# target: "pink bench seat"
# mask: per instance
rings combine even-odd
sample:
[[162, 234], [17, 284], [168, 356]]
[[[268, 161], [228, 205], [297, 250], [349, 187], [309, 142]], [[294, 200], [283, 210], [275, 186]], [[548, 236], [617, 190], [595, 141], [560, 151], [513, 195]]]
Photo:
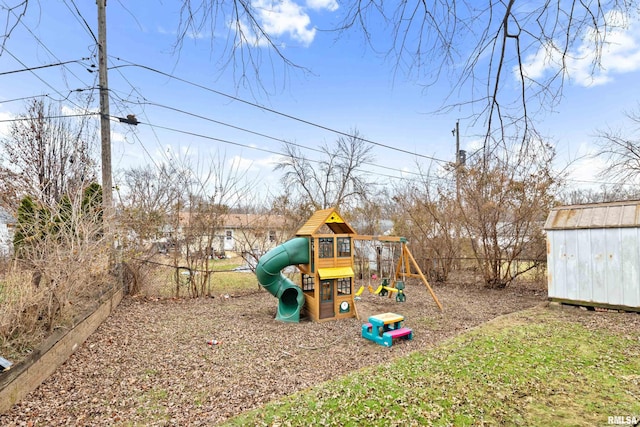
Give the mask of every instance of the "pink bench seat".
[[383, 345], [390, 347], [392, 345], [393, 339], [402, 338], [409, 339], [407, 340], [412, 340], [412, 330], [409, 328], [403, 327], [398, 329], [388, 331], [383, 333]]
[[408, 328], [405, 327], [394, 330], [391, 330], [384, 333], [385, 335], [389, 335], [392, 338], [398, 338], [402, 337], [407, 336], [407, 335], [412, 336], [412, 330]]

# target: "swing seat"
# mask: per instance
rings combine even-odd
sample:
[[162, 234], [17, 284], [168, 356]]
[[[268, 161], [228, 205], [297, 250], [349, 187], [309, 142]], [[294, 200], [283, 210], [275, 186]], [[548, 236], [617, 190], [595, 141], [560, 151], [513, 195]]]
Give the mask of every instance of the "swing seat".
[[365, 286], [361, 286], [355, 294], [355, 296], [359, 296], [363, 293], [364, 287]]

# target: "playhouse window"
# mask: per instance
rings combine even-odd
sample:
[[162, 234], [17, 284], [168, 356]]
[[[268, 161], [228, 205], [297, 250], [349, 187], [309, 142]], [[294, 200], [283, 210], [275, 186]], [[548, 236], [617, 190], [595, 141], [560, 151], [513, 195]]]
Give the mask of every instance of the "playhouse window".
[[351, 255], [351, 239], [348, 237], [341, 237], [337, 238], [337, 247], [338, 257], [350, 257]]
[[304, 275], [303, 276], [303, 291], [312, 291], [315, 289], [314, 276]]
[[319, 238], [319, 258], [333, 258], [333, 238]]
[[351, 279], [352, 278], [348, 277], [347, 278], [343, 278], [337, 279], [337, 284], [338, 292], [339, 294], [350, 295], [352, 287], [351, 286]]

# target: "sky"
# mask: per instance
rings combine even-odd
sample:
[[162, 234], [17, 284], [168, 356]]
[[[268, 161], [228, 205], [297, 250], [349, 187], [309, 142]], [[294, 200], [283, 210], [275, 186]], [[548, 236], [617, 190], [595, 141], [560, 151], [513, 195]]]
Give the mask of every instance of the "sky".
[[[147, 0], [143, 2], [107, 1], [107, 52], [109, 56], [109, 85], [114, 182], [118, 184], [118, 169], [189, 159], [206, 167], [214, 156], [246, 170], [260, 188], [280, 193], [280, 174], [273, 170], [285, 140], [314, 149], [322, 144], [330, 145], [343, 133], [357, 132], [372, 143], [375, 166], [368, 166], [369, 173], [386, 183], [417, 169], [417, 165], [441, 164], [455, 159], [455, 138], [451, 132], [459, 119], [461, 148], [472, 154], [481, 146], [479, 124], [472, 122], [464, 109], [440, 110], [451, 87], [447, 78], [426, 89], [415, 77], [395, 70], [393, 59], [371, 50], [358, 32], [339, 34], [325, 30], [337, 24], [344, 11], [336, 0], [285, 0], [281, 2], [254, 0], [261, 22], [285, 55], [302, 68], [283, 68], [267, 47], [257, 50], [261, 63], [259, 81], [249, 68], [243, 79], [241, 66], [221, 67], [220, 57], [229, 46], [225, 41], [231, 32], [223, 21], [212, 30], [216, 36], [212, 41], [210, 27], [189, 34], [177, 50], [181, 0]], [[0, 57], [0, 132], [6, 132], [10, 120], [25, 110], [25, 100], [17, 100], [46, 94], [51, 100], [64, 99], [64, 114], [77, 114], [86, 108], [72, 96], [78, 88], [85, 94], [95, 94], [89, 109], [97, 112], [97, 12], [95, 1], [67, 0], [36, 1], [31, 1], [24, 18], [14, 28]], [[604, 180], [596, 174], [607, 165], [601, 160], [587, 157], [596, 151], [596, 134], [601, 130], [629, 127], [625, 114], [638, 109], [637, 81], [640, 76], [640, 23], [630, 22], [626, 30], [610, 33], [611, 44], [603, 51], [602, 68], [595, 76], [588, 72], [591, 52], [578, 47], [564, 88], [562, 100], [551, 110], [538, 117], [537, 125], [558, 151], [557, 169], [570, 167], [569, 186], [596, 186]], [[540, 54], [524, 58], [530, 76], [542, 76], [553, 71], [555, 58]], [[0, 12], [10, 27], [22, 9], [10, 9], [20, 1], [0, 0]], [[116, 118], [136, 114], [138, 127], [120, 123]], [[382, 26], [372, 25], [372, 38], [384, 37]], [[68, 61], [76, 62], [28, 71], [19, 70]], [[311, 158], [317, 158], [318, 152], [302, 150]], [[506, 77], [516, 83], [516, 74]]]

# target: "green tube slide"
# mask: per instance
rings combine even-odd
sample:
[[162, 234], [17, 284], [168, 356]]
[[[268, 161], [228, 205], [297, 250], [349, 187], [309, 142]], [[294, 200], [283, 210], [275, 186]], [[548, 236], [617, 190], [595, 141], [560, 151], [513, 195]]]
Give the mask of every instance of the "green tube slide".
[[303, 290], [282, 274], [281, 270], [288, 266], [309, 263], [309, 239], [304, 237], [296, 237], [274, 248], [261, 257], [256, 267], [255, 271], [258, 281], [265, 289], [279, 300], [276, 320], [287, 322], [299, 322], [301, 310], [305, 302]]

